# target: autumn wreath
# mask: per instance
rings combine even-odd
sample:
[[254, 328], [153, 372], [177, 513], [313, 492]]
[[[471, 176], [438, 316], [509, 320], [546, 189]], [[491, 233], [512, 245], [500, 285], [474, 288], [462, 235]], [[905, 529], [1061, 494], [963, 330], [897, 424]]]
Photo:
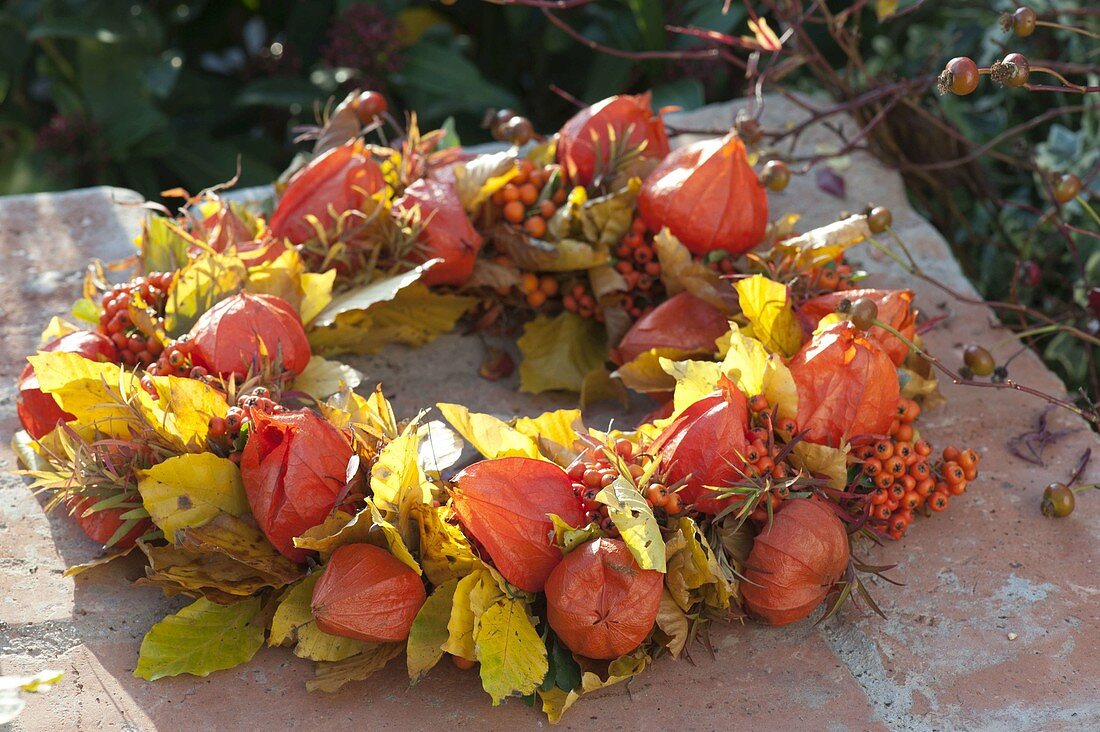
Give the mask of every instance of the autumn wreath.
[[[900, 537], [916, 517], [941, 510], [977, 476], [978, 454], [950, 447], [935, 455], [915, 423], [938, 396], [921, 350], [912, 292], [863, 289], [844, 259], [848, 247], [892, 233], [882, 208], [798, 235], [792, 217], [769, 224], [766, 188], [783, 188], [787, 173], [773, 161], [758, 178], [755, 157], [735, 133], [671, 150], [662, 121], [645, 96], [613, 98], [583, 110], [548, 140], [507, 110], [489, 119], [495, 135], [513, 144], [503, 152], [467, 155], [444, 130], [420, 134], [413, 119], [394, 137], [377, 94], [350, 95], [317, 131], [314, 153], [279, 185], [271, 214], [224, 199], [215, 189], [186, 199], [178, 215], [152, 215], [142, 228], [131, 280], [110, 285], [105, 268], [93, 263], [70, 321], [54, 317], [19, 381], [17, 448], [34, 488], [108, 550], [99, 563], [137, 549], [149, 559], [141, 583], [195, 599], [147, 632], [135, 673], [148, 680], [184, 673], [203, 675], [248, 661], [264, 642], [318, 662], [311, 688], [330, 691], [374, 673], [403, 652], [414, 683], [447, 655], [460, 667], [475, 667], [494, 705], [516, 694], [538, 703], [554, 722], [583, 693], [630, 678], [663, 653], [678, 657], [716, 621], [748, 616], [779, 626], [857, 595], [876, 610], [859, 573], [880, 570], [853, 559], [862, 540]], [[585, 403], [638, 391], [654, 397], [654, 412], [632, 429], [604, 431], [583, 424], [580, 409], [505, 421], [452, 404], [435, 405], [447, 422], [395, 415], [380, 389], [357, 394], [359, 374], [329, 357], [341, 352], [371, 353], [389, 343], [423, 344], [462, 320], [479, 330], [521, 321], [522, 390], [574, 389]], [[485, 379], [510, 372], [507, 356], [482, 365]], [[462, 436], [485, 457], [461, 468]]]

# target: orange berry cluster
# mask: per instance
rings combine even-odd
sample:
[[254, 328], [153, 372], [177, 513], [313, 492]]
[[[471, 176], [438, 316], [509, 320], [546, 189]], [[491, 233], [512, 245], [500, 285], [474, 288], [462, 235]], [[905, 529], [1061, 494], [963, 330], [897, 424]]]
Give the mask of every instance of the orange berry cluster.
[[899, 415], [888, 438], [857, 447], [853, 453], [862, 463], [861, 479], [867, 479], [871, 485], [866, 506], [871, 524], [894, 539], [902, 537], [922, 506], [934, 512], [941, 512], [947, 508], [950, 496], [962, 494], [969, 480], [976, 478], [980, 455], [971, 448], [961, 451], [953, 447], [945, 448], [940, 461], [933, 461], [931, 444], [922, 439], [914, 441], [913, 422], [921, 412], [918, 404], [903, 398], [899, 407]]
[[163, 313], [169, 287], [174, 276], [173, 272], [155, 272], [128, 282], [114, 285], [103, 294], [101, 301], [102, 312], [97, 330], [110, 338], [118, 349], [121, 362], [128, 366], [146, 365], [151, 363], [162, 353], [162, 345], [156, 337], [147, 335], [134, 325], [130, 312], [130, 305], [135, 295], [139, 295], [145, 306], [158, 313]]
[[851, 289], [853, 285], [851, 279], [853, 272], [851, 267], [837, 260], [824, 266], [811, 269], [802, 276], [810, 292], [817, 293]]
[[547, 274], [540, 276], [531, 272], [524, 272], [521, 276], [521, 282], [518, 288], [530, 308], [540, 309], [546, 302], [559, 294], [560, 288], [559, 282], [553, 275]]
[[[788, 418], [779, 418], [773, 411], [765, 396], [759, 393], [748, 399], [751, 426], [746, 436], [749, 440], [749, 446], [742, 458], [746, 464], [747, 476], [782, 481], [792, 476], [792, 468], [787, 462], [778, 459], [782, 446], [776, 439], [777, 434], [784, 442], [791, 439], [797, 431], [795, 420]], [[765, 498], [759, 501], [748, 518], [759, 527], [765, 525], [769, 517], [769, 504], [772, 514], [776, 511], [789, 492], [789, 488], [781, 487], [777, 490], [769, 490]]]
[[[584, 511], [587, 522], [595, 521], [607, 535], [614, 537], [620, 534], [607, 512], [607, 507], [596, 500], [598, 493], [617, 479], [621, 474], [604, 453], [586, 449], [566, 471], [573, 483], [572, 490]], [[647, 501], [653, 508], [663, 510], [666, 515], [673, 516], [682, 513], [684, 509], [680, 495], [661, 482], [653, 480], [644, 488], [643, 493]], [[640, 479], [653, 457], [638, 450], [629, 440], [621, 439], [615, 442], [614, 451], [627, 464], [630, 475], [636, 480]]]
[[570, 312], [574, 312], [585, 318], [593, 318], [602, 323], [604, 319], [602, 308], [599, 307], [594, 294], [584, 282], [577, 282], [571, 286], [563, 297], [563, 307]]
[[507, 222], [523, 229], [529, 236], [540, 239], [546, 237], [548, 221], [567, 199], [560, 168], [554, 164], [538, 169], [531, 161], [523, 159], [516, 162], [517, 174], [490, 198], [491, 204], [499, 209]]
[[228, 441], [230, 448], [228, 456], [234, 463], [239, 463], [244, 440], [241, 435], [247, 435], [247, 429], [250, 423], [250, 415], [256, 410], [269, 414], [285, 412], [285, 408], [272, 399], [270, 391], [265, 387], [255, 387], [249, 393], [240, 395], [235, 406], [231, 407], [224, 418], [214, 417], [209, 421], [208, 438], [212, 441]]
[[633, 319], [637, 319], [651, 310], [665, 299], [665, 288], [660, 278], [661, 268], [652, 240], [643, 221], [636, 217], [632, 222], [630, 230], [614, 248], [615, 268], [623, 277], [627, 285], [627, 290], [622, 294], [621, 305]]

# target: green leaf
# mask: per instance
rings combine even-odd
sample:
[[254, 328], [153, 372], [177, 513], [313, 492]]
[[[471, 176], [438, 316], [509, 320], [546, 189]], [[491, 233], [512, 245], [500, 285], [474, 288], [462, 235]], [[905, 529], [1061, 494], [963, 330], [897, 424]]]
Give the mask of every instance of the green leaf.
[[548, 671], [547, 651], [533, 624], [525, 603], [518, 599], [505, 598], [486, 609], [481, 615], [475, 634], [475, 648], [484, 690], [489, 694], [495, 707], [512, 694], [528, 695], [532, 693], [540, 686]]
[[200, 599], [154, 625], [143, 639], [134, 676], [150, 681], [186, 673], [197, 676], [206, 676], [214, 671], [231, 668], [249, 661], [264, 643], [264, 628], [250, 623], [261, 610], [261, 602], [257, 597], [230, 605], [217, 605], [205, 599]]
[[619, 477], [610, 485], [601, 490], [595, 499], [608, 507], [608, 513], [639, 566], [643, 569], [650, 569], [664, 573], [666, 569], [665, 556], [665, 547], [660, 530], [651, 508], [643, 495], [625, 478]]
[[426, 38], [405, 50], [403, 69], [392, 77], [411, 107], [426, 120], [441, 120], [448, 115], [462, 112], [479, 115], [487, 108], [518, 108], [519, 100], [509, 92], [486, 80], [475, 64], [466, 58], [452, 45], [446, 46], [436, 41]]
[[171, 272], [181, 268], [188, 262], [188, 249], [191, 242], [181, 229], [168, 217], [151, 215], [144, 221], [141, 245], [141, 258], [144, 271]]
[[296, 104], [303, 109], [310, 109], [315, 99], [322, 97], [322, 91], [307, 80], [282, 77], [278, 78], [264, 78], [250, 83], [241, 89], [234, 101], [236, 106], [262, 106], [280, 108], [288, 108]]
[[519, 367], [521, 390], [530, 393], [541, 393], [548, 390], [563, 389], [579, 392], [587, 374], [603, 366], [608, 354], [605, 329], [596, 321], [570, 312], [564, 312], [551, 319], [543, 315], [526, 324], [523, 335], [517, 341], [524, 359]]
[[444, 121], [440, 128], [445, 134], [435, 148], [439, 150], [461, 147], [461, 143], [460, 139], [455, 129], [455, 122], [452, 115]]
[[451, 579], [435, 588], [417, 614], [412, 625], [407, 643], [407, 666], [411, 684], [415, 684], [422, 678], [437, 664], [444, 654], [442, 646], [449, 638], [448, 623], [451, 613], [454, 596], [457, 585], [457, 579]]
[[692, 110], [702, 106], [705, 102], [705, 92], [703, 84], [699, 79], [685, 77], [656, 86], [652, 90], [652, 105], [656, 110], [668, 106], [677, 106], [684, 110]]

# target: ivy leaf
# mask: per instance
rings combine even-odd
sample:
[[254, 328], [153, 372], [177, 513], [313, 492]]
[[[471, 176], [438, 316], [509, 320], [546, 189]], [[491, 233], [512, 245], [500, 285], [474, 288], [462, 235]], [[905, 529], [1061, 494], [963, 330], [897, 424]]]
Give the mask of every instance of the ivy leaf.
[[279, 604], [272, 618], [268, 646], [296, 644], [294, 651], [296, 656], [316, 661], [339, 661], [362, 652], [365, 646], [361, 641], [329, 634], [319, 629], [313, 616], [311, 604], [313, 589], [322, 573], [315, 572], [300, 581], [287, 593]]
[[585, 377], [588, 373], [603, 366], [608, 353], [605, 331], [596, 320], [583, 318], [572, 312], [564, 312], [551, 319], [542, 315], [527, 324], [517, 343], [524, 358], [519, 368], [521, 390], [534, 394], [560, 389], [579, 392]]
[[601, 490], [595, 499], [608, 507], [608, 513], [635, 560], [642, 569], [652, 569], [663, 573], [666, 571], [665, 548], [660, 529], [650, 506], [642, 494], [626, 478], [619, 477], [610, 485]]
[[205, 599], [200, 599], [154, 625], [143, 639], [134, 676], [150, 681], [186, 673], [197, 676], [206, 676], [214, 671], [231, 668], [249, 661], [264, 643], [264, 628], [250, 623], [261, 610], [261, 601], [256, 597], [230, 605], [217, 605]]
[[536, 440], [531, 436], [516, 429], [492, 415], [471, 412], [462, 404], [440, 403], [436, 405], [447, 421], [480, 453], [487, 459], [494, 459], [502, 457], [519, 457], [540, 458]]
[[196, 453], [173, 457], [147, 470], [137, 471], [138, 487], [145, 508], [154, 522], [170, 540], [176, 538], [176, 532], [182, 529], [201, 526], [223, 512], [239, 517], [249, 512], [249, 506], [238, 467], [231, 460], [209, 453]]
[[443, 645], [449, 639], [448, 624], [458, 579], [451, 579], [436, 587], [418, 612], [413, 622], [407, 643], [407, 666], [411, 684], [415, 684], [421, 679], [437, 664], [444, 654]]
[[489, 694], [495, 707], [512, 694], [528, 695], [532, 693], [540, 686], [548, 671], [547, 649], [536, 630], [524, 602], [514, 598], [504, 598], [486, 609], [482, 614], [476, 632], [475, 649], [484, 690]]
[[760, 275], [756, 275], [737, 281], [735, 288], [738, 294], [741, 310], [750, 323], [750, 335], [760, 341], [769, 352], [777, 352], [787, 357], [793, 356], [802, 345], [802, 330], [795, 314], [785, 285]]

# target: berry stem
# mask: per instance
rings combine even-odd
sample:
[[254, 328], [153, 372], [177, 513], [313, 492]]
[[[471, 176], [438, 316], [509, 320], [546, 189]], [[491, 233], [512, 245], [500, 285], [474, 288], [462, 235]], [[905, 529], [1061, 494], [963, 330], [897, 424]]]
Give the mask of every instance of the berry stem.
[[873, 324], [889, 332], [906, 344], [912, 352], [917, 354], [950, 378], [955, 384], [988, 388], [1013, 389], [1037, 397], [1076, 414], [1087, 421], [1094, 424], [1100, 424], [1100, 415], [1091, 411], [1087, 411], [1071, 403], [1030, 387], [1025, 386], [1007, 378], [1000, 382], [992, 381], [988, 382], [965, 378], [942, 363], [939, 359], [922, 349], [913, 342], [891, 326], [876, 319]]
[[1074, 26], [1059, 23], [1051, 21], [1036, 20], [1035, 25], [1071, 32], [1095, 39], [1100, 39], [1100, 35]]
[[1087, 201], [1083, 195], [1079, 194], [1074, 198], [1077, 202], [1090, 216], [1099, 227], [1100, 225], [1100, 216], [1092, 206]]
[[1071, 82], [1061, 74], [1051, 68], [1044, 66], [1030, 66], [1030, 72], [1046, 73], [1047, 74], [1053, 76], [1061, 82], [1063, 86], [1084, 92], [1085, 87]]

